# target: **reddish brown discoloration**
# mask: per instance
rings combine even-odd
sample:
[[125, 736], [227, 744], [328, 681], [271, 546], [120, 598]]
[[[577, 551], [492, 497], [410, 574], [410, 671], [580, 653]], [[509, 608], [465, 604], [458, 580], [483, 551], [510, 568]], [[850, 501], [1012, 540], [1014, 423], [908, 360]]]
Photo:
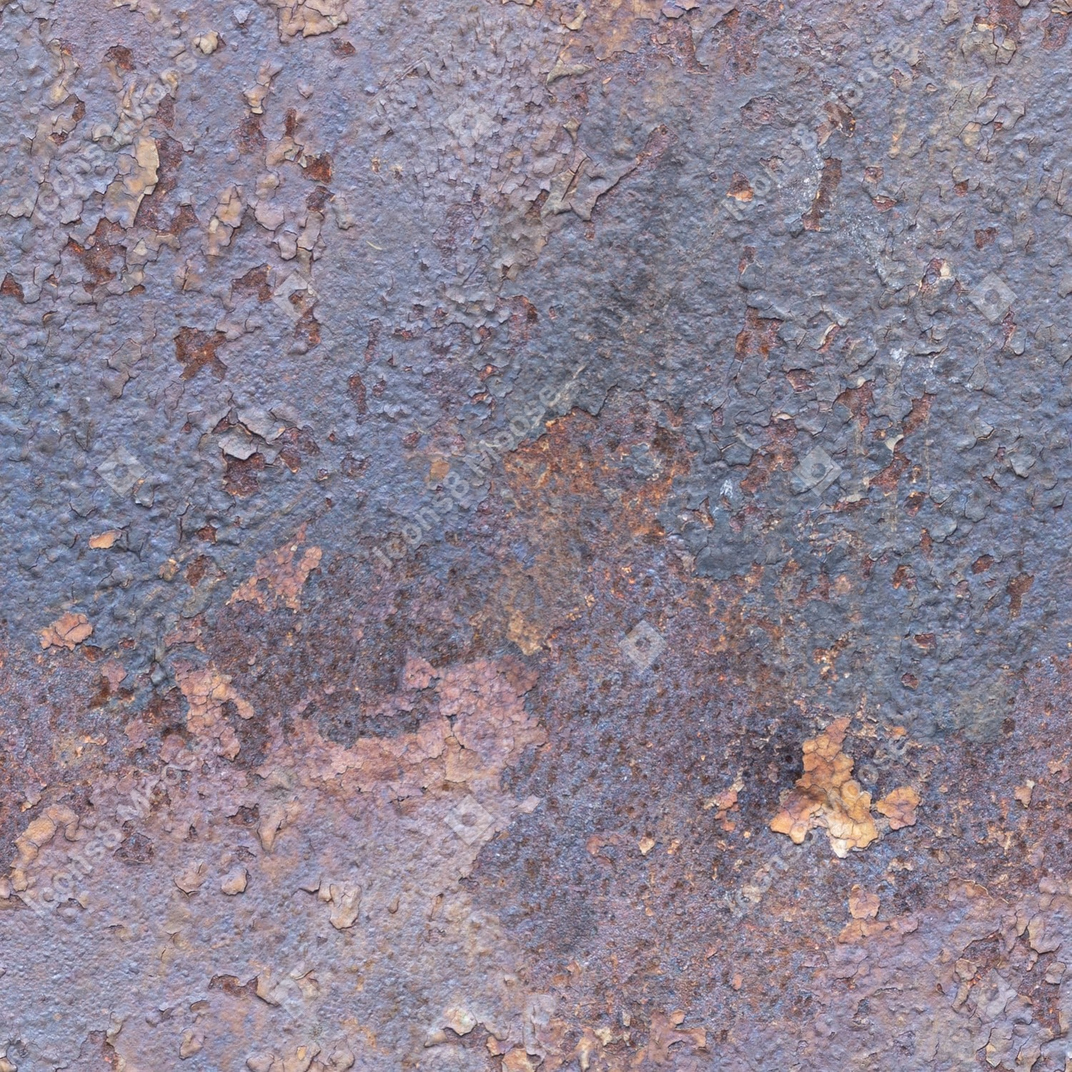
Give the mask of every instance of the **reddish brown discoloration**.
[[831, 157], [824, 160], [818, 188], [811, 206], [801, 217], [806, 229], [812, 231], [820, 231], [822, 218], [832, 208], [834, 195], [840, 183], [841, 177], [841, 160]]

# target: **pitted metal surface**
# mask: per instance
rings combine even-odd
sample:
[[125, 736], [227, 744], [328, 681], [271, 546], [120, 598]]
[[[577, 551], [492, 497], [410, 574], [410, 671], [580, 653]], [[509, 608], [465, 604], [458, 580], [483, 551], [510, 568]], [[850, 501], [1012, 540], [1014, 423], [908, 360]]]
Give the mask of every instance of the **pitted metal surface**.
[[1070, 7], [1059, 0], [924, 0], [913, 5], [622, 0], [376, 4], [361, 0], [278, 0], [230, 5], [0, 0], [0, 571], [0, 1072], [76, 1069], [534, 1071], [991, 1068], [1056, 1072], [1072, 1066], [1072, 927], [1069, 562], [1071, 225], [1068, 92]]

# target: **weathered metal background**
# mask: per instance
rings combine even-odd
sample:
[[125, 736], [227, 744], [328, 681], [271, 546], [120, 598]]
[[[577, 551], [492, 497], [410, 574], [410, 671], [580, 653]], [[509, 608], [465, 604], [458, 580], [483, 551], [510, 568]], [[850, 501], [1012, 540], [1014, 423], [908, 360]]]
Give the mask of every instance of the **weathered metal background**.
[[0, 619], [0, 1070], [483, 1070], [1072, 1069], [1072, 859], [1070, 389], [1072, 263], [1068, 3], [992, 0], [862, 4], [629, 0], [238, 1], [0, 0]]

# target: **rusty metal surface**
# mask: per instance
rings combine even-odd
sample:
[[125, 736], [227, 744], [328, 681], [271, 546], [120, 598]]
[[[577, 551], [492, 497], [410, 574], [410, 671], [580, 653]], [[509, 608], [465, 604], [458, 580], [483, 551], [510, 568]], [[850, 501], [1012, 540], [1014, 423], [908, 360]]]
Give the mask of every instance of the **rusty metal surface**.
[[786, 1069], [1072, 1069], [1072, 923], [1070, 686], [1070, 253], [1069, 4], [1019, 0], [846, 4], [656, 0], [203, 3], [0, 0], [0, 571], [0, 1069], [507, 1072]]

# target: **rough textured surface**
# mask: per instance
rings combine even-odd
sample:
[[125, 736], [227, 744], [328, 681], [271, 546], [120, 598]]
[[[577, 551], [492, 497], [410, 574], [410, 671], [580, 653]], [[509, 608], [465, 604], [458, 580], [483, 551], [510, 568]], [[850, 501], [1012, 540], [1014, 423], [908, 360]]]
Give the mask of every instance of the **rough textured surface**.
[[1069, 3], [991, 0], [898, 3], [490, 0], [288, 0], [180, 7], [167, 0], [0, 0], [0, 747], [0, 1070], [429, 1070], [447, 1072], [798, 1069], [1072, 1069], [1072, 742], [1070, 339]]

